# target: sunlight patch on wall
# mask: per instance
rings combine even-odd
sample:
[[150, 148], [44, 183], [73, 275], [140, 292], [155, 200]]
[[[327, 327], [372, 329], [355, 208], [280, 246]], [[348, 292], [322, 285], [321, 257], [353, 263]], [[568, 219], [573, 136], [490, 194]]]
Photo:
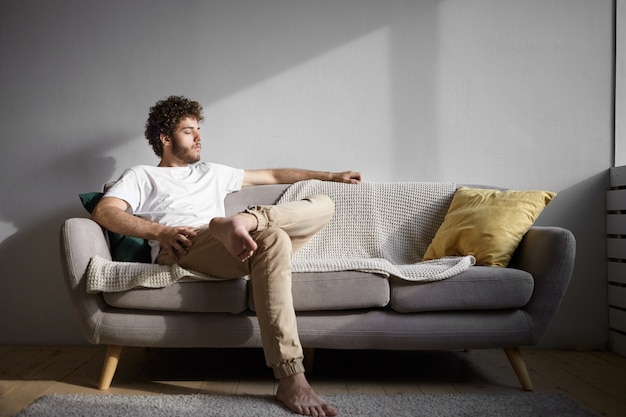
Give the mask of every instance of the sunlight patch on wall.
[[17, 232], [18, 230], [12, 222], [0, 221], [0, 243], [7, 239]]
[[[306, 165], [335, 170], [368, 157], [377, 159], [371, 163], [385, 163], [386, 152], [381, 145], [388, 142], [392, 133], [392, 120], [390, 52], [389, 30], [382, 28], [309, 60], [205, 107], [204, 142], [203, 158], [252, 168], [256, 167]], [[370, 152], [373, 147], [381, 148], [381, 152]]]

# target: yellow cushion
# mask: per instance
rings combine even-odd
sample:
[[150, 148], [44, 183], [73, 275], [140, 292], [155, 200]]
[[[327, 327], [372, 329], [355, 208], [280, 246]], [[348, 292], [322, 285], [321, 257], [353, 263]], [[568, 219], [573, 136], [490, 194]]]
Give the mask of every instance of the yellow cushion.
[[522, 238], [543, 210], [556, 194], [548, 191], [518, 191], [510, 190], [504, 191], [458, 187], [444, 220], [424, 256], [424, 260], [436, 259], [446, 256], [457, 256], [474, 255], [477, 265], [496, 266], [506, 267], [512, 255]]

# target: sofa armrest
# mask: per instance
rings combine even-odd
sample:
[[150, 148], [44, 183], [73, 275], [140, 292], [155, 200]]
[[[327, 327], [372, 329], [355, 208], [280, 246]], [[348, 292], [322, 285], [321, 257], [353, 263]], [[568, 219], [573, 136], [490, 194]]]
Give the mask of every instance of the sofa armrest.
[[576, 247], [575, 237], [569, 230], [559, 227], [551, 227], [533, 226], [524, 237], [511, 260], [510, 267], [524, 270], [532, 274], [534, 279], [534, 291], [531, 299], [524, 309], [532, 319], [536, 344], [545, 334], [560, 305], [569, 284], [574, 267]]
[[98, 224], [88, 218], [69, 218], [63, 224], [60, 231], [60, 253], [65, 283], [73, 306], [76, 312], [84, 334], [90, 342], [97, 343], [95, 331], [101, 319], [102, 311], [107, 307], [101, 294], [88, 294], [86, 290], [86, 271], [91, 258], [97, 255], [106, 259], [111, 259], [108, 244], [102, 229]]

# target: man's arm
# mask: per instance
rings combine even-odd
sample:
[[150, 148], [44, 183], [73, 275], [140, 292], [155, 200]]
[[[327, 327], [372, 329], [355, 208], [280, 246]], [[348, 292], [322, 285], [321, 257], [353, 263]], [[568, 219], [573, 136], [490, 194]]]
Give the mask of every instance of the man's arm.
[[192, 243], [190, 239], [196, 234], [193, 228], [184, 226], [176, 227], [170, 227], [135, 216], [126, 211], [128, 208], [128, 203], [121, 199], [114, 197], [103, 197], [91, 214], [91, 218], [103, 227], [115, 233], [146, 239], [159, 241], [162, 247], [175, 255], [180, 254], [185, 254], [187, 249]]
[[292, 184], [299, 181], [315, 179], [326, 181], [331, 181], [356, 184], [360, 183], [362, 178], [361, 173], [353, 171], [335, 172], [328, 172], [297, 169], [267, 169], [263, 170], [245, 170], [244, 175], [243, 186], [278, 184]]

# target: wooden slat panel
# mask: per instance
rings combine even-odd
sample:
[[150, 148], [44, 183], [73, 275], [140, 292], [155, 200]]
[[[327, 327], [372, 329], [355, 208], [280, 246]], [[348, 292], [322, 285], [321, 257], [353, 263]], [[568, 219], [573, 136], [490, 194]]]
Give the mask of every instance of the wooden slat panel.
[[626, 287], [622, 287], [613, 285], [608, 285], [608, 301], [609, 305], [616, 306], [622, 308], [626, 308]]
[[616, 309], [612, 308], [609, 308], [609, 327], [613, 329], [618, 330], [622, 332], [626, 332], [626, 311]]
[[622, 214], [607, 214], [606, 219], [607, 234], [613, 234], [622, 235], [626, 234], [626, 215]]
[[[626, 308], [626, 287], [610, 284], [613, 283], [626, 284], [626, 263], [614, 262], [607, 262], [608, 294], [608, 305]], [[609, 331], [609, 346], [610, 350], [622, 355], [626, 355], [626, 337], [622, 332], [626, 332], [626, 311], [609, 307], [609, 327], [618, 331]], [[617, 211], [626, 210], [626, 189], [614, 189], [606, 192], [606, 203], [607, 211]], [[608, 235], [624, 235], [626, 230], [626, 214], [607, 214], [606, 225]], [[607, 238], [607, 258], [626, 260], [626, 239]], [[610, 168], [610, 188], [626, 187], [626, 166]]]
[[618, 167], [614, 167], [609, 170], [610, 174], [610, 186], [615, 187], [626, 186], [626, 166], [622, 166]]
[[622, 189], [618, 190], [611, 190], [607, 191], [606, 196], [606, 200], [607, 210], [626, 210], [626, 189]]
[[626, 284], [626, 263], [614, 262], [607, 262], [608, 277], [608, 281], [616, 283]]
[[608, 238], [607, 241], [607, 257], [609, 258], [622, 259], [626, 259], [626, 239]]
[[619, 354], [626, 357], [626, 336], [622, 334], [617, 332], [611, 331], [609, 334], [609, 347], [611, 351]]

